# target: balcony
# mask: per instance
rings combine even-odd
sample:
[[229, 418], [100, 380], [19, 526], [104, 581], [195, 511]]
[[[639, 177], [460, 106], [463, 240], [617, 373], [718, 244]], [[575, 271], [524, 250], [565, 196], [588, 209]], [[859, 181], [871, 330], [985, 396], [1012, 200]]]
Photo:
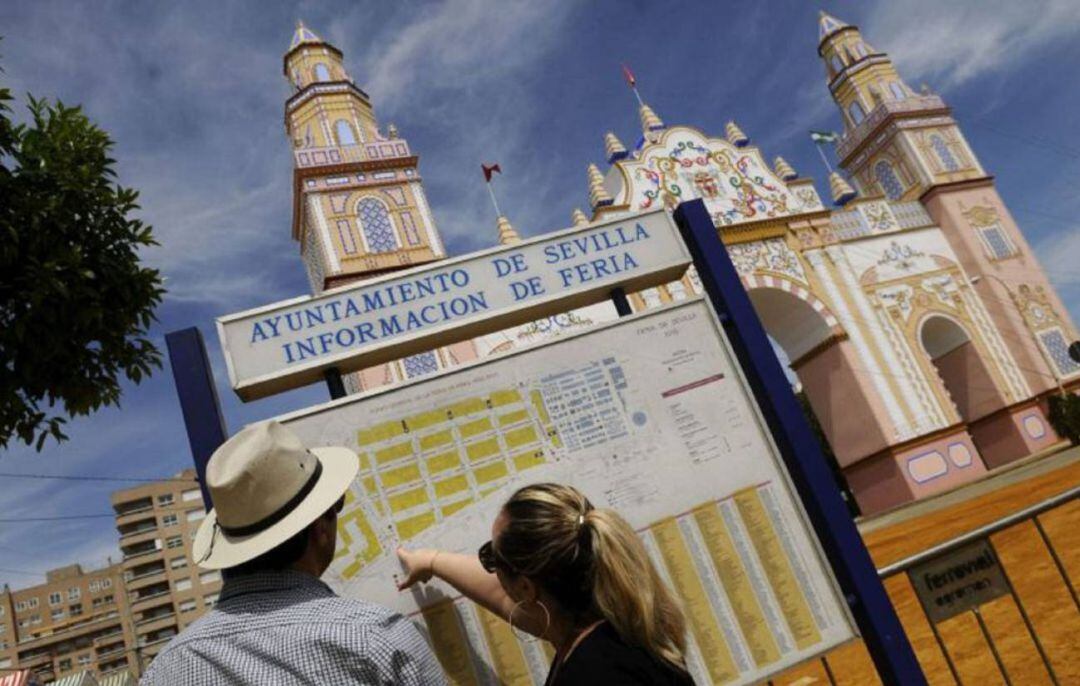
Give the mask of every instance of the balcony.
[[126, 586], [129, 591], [135, 591], [146, 587], [158, 581], [163, 581], [166, 570], [165, 562], [162, 558], [161, 560], [151, 560], [146, 564], [139, 566], [130, 566], [127, 571], [133, 574], [126, 579]]
[[96, 653], [96, 658], [100, 665], [100, 661], [120, 656], [125, 653], [126, 648], [123, 642], [122, 642], [111, 647], [104, 651], [100, 651]]
[[113, 614], [102, 618], [89, 617], [82, 623], [71, 625], [61, 631], [47, 635], [36, 636], [27, 640], [20, 640], [18, 645], [20, 649], [38, 648], [63, 641], [72, 640], [95, 632], [107, 631], [112, 628], [119, 632], [121, 625], [119, 615]]
[[119, 628], [115, 631], [100, 635], [94, 638], [92, 642], [95, 647], [98, 647], [110, 644], [114, 642], [123, 640], [123, 631]]
[[26, 658], [18, 657], [18, 666], [22, 669], [32, 669], [46, 665], [52, 666], [52, 657], [49, 651], [41, 654]]
[[404, 139], [391, 139], [383, 141], [378, 141], [348, 146], [314, 147], [294, 149], [294, 161], [296, 169], [301, 169], [406, 158], [411, 156], [410, 148]]
[[133, 538], [141, 534], [157, 531], [156, 519], [151, 515], [145, 522], [140, 525], [126, 527], [118, 527], [121, 541]]
[[141, 636], [162, 629], [167, 628], [176, 624], [176, 619], [175, 612], [171, 610], [166, 613], [157, 614], [149, 617], [145, 617], [135, 621], [136, 633]]
[[131, 515], [139, 514], [153, 510], [153, 500], [150, 496], [147, 496], [133, 500], [114, 504], [114, 511], [117, 517], [127, 517]]
[[99, 663], [99, 672], [101, 676], [105, 676], [124, 670], [128, 668], [128, 662], [126, 656], [122, 659], [104, 664]]
[[163, 591], [144, 595], [135, 598], [130, 601], [130, 608], [132, 612], [146, 611], [150, 609], [171, 602], [170, 592], [167, 586]]
[[860, 124], [846, 133], [836, 145], [837, 156], [842, 162], [848, 157], [858, 144], [890, 115], [897, 114], [939, 110], [947, 110], [946, 105], [940, 97], [935, 95], [909, 97], [903, 100], [889, 100], [881, 102]]
[[161, 549], [158, 547], [156, 539], [150, 541], [131, 546], [126, 548], [122, 547], [123, 558], [124, 562], [152, 554], [159, 553]]

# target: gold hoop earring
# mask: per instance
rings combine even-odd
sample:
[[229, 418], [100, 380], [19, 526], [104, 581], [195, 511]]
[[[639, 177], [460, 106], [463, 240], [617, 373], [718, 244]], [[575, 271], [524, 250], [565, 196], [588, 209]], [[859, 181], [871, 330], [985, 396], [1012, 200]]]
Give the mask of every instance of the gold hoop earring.
[[521, 638], [515, 630], [513, 619], [514, 614], [525, 601], [520, 601], [516, 602], [509, 613], [508, 620], [511, 632], [515, 639], [521, 643], [532, 643], [545, 638], [550, 627], [551, 619], [549, 610], [542, 601], [538, 600], [534, 603], [542, 609], [545, 616], [545, 622], [544, 627], [538, 636], [534, 636], [530, 635], [526, 638]]

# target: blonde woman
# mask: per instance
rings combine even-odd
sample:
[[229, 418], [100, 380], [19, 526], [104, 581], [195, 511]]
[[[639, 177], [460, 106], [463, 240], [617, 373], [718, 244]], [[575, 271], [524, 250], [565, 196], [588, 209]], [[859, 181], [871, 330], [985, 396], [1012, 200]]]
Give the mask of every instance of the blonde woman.
[[557, 650], [546, 682], [547, 686], [571, 686], [579, 684], [693, 684], [685, 663], [685, 621], [680, 608], [660, 578], [635, 531], [613, 510], [594, 508], [587, 498], [573, 487], [549, 483], [526, 486], [513, 494], [492, 524], [492, 538], [473, 556], [428, 549], [397, 550], [405, 571], [401, 590], [437, 575], [467, 597], [510, 622], [512, 628], [521, 629], [552, 644]]

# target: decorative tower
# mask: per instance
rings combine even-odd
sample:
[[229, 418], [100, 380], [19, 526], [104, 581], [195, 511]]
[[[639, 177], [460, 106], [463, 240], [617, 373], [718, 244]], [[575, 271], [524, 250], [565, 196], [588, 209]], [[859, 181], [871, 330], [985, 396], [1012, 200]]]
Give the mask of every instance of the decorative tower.
[[[836, 146], [840, 164], [854, 180], [862, 197], [885, 196], [893, 202], [894, 212], [925, 211], [939, 228], [989, 317], [989, 325], [1006, 350], [999, 354], [1011, 356], [1022, 377], [1016, 388], [1027, 389], [1010, 402], [988, 403], [962, 414], [976, 443], [981, 442], [982, 459], [990, 466], [1001, 464], [1045, 437], [1042, 419], [1032, 419], [1044, 394], [1080, 384], [1080, 366], [1067, 355], [1068, 344], [1076, 338], [1076, 330], [1023, 235], [996, 190], [993, 177], [987, 174], [970, 148], [945, 101], [925, 88], [916, 94], [904, 83], [888, 56], [866, 43], [858, 29], [822, 12], [819, 22], [819, 54], [825, 62], [829, 89], [842, 114], [846, 131]], [[937, 360], [961, 355], [956, 345], [927, 353]], [[952, 297], [961, 299], [969, 297], [966, 292]]]
[[931, 185], [983, 177], [985, 174], [951, 116], [951, 112], [939, 96], [926, 93], [917, 94], [905, 84], [887, 55], [875, 49], [864, 40], [858, 28], [822, 12], [819, 21], [819, 53], [825, 64], [830, 92], [841, 111], [845, 132], [836, 149], [840, 164], [852, 176], [862, 196], [884, 195], [892, 200], [915, 200]]
[[[445, 258], [445, 253], [428, 204], [417, 167], [418, 159], [392, 123], [381, 133], [368, 95], [355, 84], [344, 67], [342, 52], [299, 23], [284, 57], [284, 74], [295, 91], [285, 103], [285, 130], [292, 144], [294, 165], [292, 236], [301, 244], [301, 254], [314, 292]], [[470, 340], [343, 376], [346, 390], [354, 392], [401, 381], [475, 359], [478, 353]]]
[[293, 146], [294, 172], [292, 236], [301, 243], [301, 252], [314, 293], [341, 284], [444, 258], [445, 253], [428, 205], [417, 168], [418, 158], [391, 124], [385, 136], [381, 133], [368, 95], [355, 84], [344, 67], [342, 52], [299, 23], [284, 58], [284, 74], [295, 91], [285, 104], [285, 130]]

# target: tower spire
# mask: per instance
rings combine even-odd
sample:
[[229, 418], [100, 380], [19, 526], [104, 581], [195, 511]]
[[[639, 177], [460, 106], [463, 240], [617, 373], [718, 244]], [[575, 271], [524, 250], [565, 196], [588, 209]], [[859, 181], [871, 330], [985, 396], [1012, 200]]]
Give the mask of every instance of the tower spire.
[[641, 121], [643, 132], [647, 135], [655, 131], [662, 130], [665, 126], [661, 119], [658, 117], [649, 105], [642, 103], [639, 108], [639, 113]]
[[727, 122], [725, 129], [725, 135], [728, 142], [737, 147], [744, 147], [749, 143], [749, 139], [733, 119]]
[[501, 245], [512, 245], [522, 242], [521, 238], [506, 216], [498, 215], [497, 222], [498, 240]]
[[818, 22], [819, 30], [819, 42], [823, 42], [827, 38], [841, 29], [849, 27], [850, 25], [835, 17], [827, 13], [823, 10], [819, 10], [819, 18]]
[[604, 135], [605, 149], [608, 164], [612, 164], [616, 161], [624, 158], [628, 156], [627, 150], [620, 140], [617, 138], [613, 132], [609, 131]]
[[774, 161], [774, 169], [782, 181], [790, 181], [798, 178], [798, 174], [790, 164], [781, 156], [777, 156]]
[[600, 207], [612, 204], [613, 199], [604, 187], [604, 180], [602, 175], [596, 165], [590, 163], [587, 168], [589, 184], [589, 191], [590, 203], [594, 210]]

